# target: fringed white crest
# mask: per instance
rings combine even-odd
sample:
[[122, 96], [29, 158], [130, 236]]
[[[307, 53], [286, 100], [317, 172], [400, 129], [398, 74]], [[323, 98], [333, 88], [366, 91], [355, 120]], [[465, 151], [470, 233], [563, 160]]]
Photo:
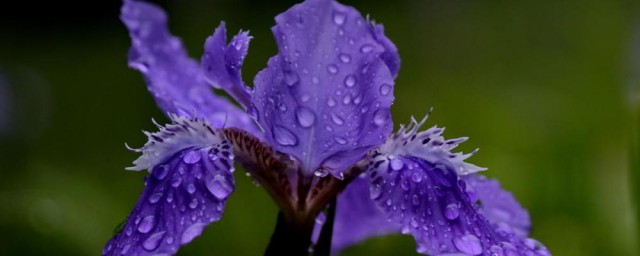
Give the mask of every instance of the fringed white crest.
[[161, 163], [181, 150], [189, 148], [212, 146], [222, 143], [225, 139], [222, 132], [217, 132], [205, 119], [192, 119], [182, 116], [173, 114], [169, 114], [172, 123], [162, 126], [152, 120], [155, 125], [159, 128], [159, 131], [152, 133], [143, 131], [149, 140], [141, 148], [135, 149], [125, 145], [129, 150], [142, 153], [142, 155], [133, 162], [134, 166], [125, 168], [129, 170], [139, 171], [149, 169]]
[[467, 137], [445, 140], [442, 134], [446, 128], [434, 126], [424, 131], [418, 132], [418, 130], [426, 121], [432, 111], [432, 108], [419, 123], [413, 116], [409, 125], [401, 125], [400, 129], [394, 134], [389, 137], [385, 143], [377, 150], [384, 155], [390, 155], [390, 158], [402, 155], [418, 157], [433, 163], [446, 163], [455, 170], [458, 175], [465, 175], [486, 170], [486, 168], [480, 167], [463, 161], [478, 152], [478, 148], [467, 155], [460, 152], [450, 152], [461, 143], [467, 140]]

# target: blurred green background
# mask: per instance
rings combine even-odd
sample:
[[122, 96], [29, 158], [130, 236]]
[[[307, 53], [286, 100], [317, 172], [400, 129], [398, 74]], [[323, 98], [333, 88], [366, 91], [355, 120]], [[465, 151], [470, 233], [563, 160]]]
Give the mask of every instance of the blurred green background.
[[[554, 255], [638, 255], [638, 219], [635, 213], [639, 197], [638, 118], [640, 102], [640, 3], [633, 1], [487, 1], [462, 0], [344, 1], [385, 25], [387, 34], [398, 46], [403, 62], [397, 82], [393, 113], [396, 123], [407, 122], [411, 115], [423, 116], [432, 105], [436, 109], [429, 123], [447, 127], [446, 137], [470, 136], [462, 150], [482, 149], [471, 161], [490, 170], [484, 174], [498, 178], [530, 212], [534, 225], [532, 236], [543, 242]], [[0, 12], [0, 210], [0, 255], [97, 255], [118, 224], [129, 214], [141, 190], [144, 173], [123, 171], [138, 156], [124, 148], [125, 141], [133, 146], [143, 145], [145, 138], [140, 130], [154, 130], [150, 119], [166, 120], [155, 105], [140, 75], [127, 67], [128, 34], [118, 19], [120, 1], [95, 1], [75, 2], [52, 1], [44, 3], [18, 3], [17, 7], [4, 6]], [[277, 50], [269, 29], [275, 16], [297, 1], [230, 0], [224, 1], [164, 0], [159, 3], [169, 11], [171, 32], [182, 37], [192, 56], [199, 58], [204, 40], [223, 19], [231, 32], [247, 28], [254, 37], [243, 75], [248, 83]], [[237, 188], [221, 221], [207, 228], [202, 236], [181, 250], [180, 255], [262, 255], [274, 226], [277, 209], [268, 196], [237, 171]], [[399, 235], [373, 239], [345, 251], [342, 255], [416, 255], [411, 237]]]

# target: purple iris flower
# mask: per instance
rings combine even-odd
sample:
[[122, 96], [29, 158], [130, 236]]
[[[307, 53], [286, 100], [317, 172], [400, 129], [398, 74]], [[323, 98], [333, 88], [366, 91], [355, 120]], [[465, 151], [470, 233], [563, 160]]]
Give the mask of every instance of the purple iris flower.
[[[158, 132], [146, 133], [149, 142], [135, 151], [142, 154], [128, 170], [149, 170], [142, 195], [121, 229], [105, 246], [102, 255], [142, 255], [173, 254], [200, 234], [205, 227], [221, 218], [227, 198], [234, 192], [234, 162], [239, 163], [255, 181], [265, 189], [280, 208], [279, 223], [266, 254], [296, 250], [277, 247], [283, 245], [300, 248], [297, 252], [304, 255], [310, 247], [317, 251], [338, 253], [341, 249], [372, 237], [394, 233], [410, 234], [415, 238], [418, 253], [433, 255], [551, 255], [542, 244], [528, 237], [530, 226], [528, 213], [497, 182], [475, 173], [484, 169], [463, 161], [474, 154], [452, 153], [453, 149], [467, 138], [445, 140], [442, 136], [444, 129], [435, 126], [419, 132], [426, 119], [411, 122], [394, 133], [390, 110], [393, 101], [394, 79], [398, 73], [400, 60], [395, 46], [385, 35], [382, 27], [365, 18], [355, 9], [332, 0], [308, 0], [275, 17], [276, 24], [272, 29], [280, 51], [268, 61], [267, 67], [256, 75], [251, 88], [241, 80], [241, 70], [251, 36], [242, 31], [227, 42], [224, 23], [205, 41], [205, 52], [200, 63], [188, 57], [179, 39], [171, 35], [166, 26], [167, 16], [159, 7], [148, 3], [125, 0], [120, 17], [130, 31], [132, 46], [129, 55], [129, 65], [142, 73], [153, 96], [161, 109], [167, 113], [172, 123], [158, 127]], [[211, 87], [227, 91], [237, 105], [213, 93]], [[278, 231], [287, 239], [279, 242]]]

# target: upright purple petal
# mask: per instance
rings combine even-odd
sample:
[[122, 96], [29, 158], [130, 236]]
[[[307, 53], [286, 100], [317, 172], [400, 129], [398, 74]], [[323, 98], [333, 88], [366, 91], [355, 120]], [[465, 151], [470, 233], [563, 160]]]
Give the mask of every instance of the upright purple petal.
[[462, 139], [443, 140], [440, 128], [434, 127], [417, 134], [417, 130], [426, 119], [419, 123], [413, 120], [410, 126], [401, 128], [399, 132], [393, 136], [373, 155], [367, 172], [371, 180], [370, 191], [372, 198], [388, 218], [402, 226], [402, 233], [412, 235], [416, 241], [418, 253], [434, 255], [447, 254], [482, 255], [550, 255], [546, 248], [537, 241], [515, 233], [510, 229], [501, 228], [490, 221], [476, 203], [476, 193], [468, 193], [468, 185], [461, 176], [483, 169], [462, 161], [469, 156], [450, 152]]
[[[153, 155], [159, 151], [158, 157], [162, 160], [156, 161], [146, 158], [137, 164], [154, 162], [158, 162], [148, 169], [152, 173], [145, 178], [145, 187], [134, 209], [119, 232], [108, 242], [103, 250], [102, 255], [161, 255], [175, 254], [179, 248], [201, 234], [204, 227], [211, 223], [220, 219], [227, 198], [234, 189], [232, 155], [229, 142], [221, 136], [221, 132], [215, 131], [204, 122], [188, 120], [181, 118], [173, 124], [161, 129], [158, 133], [149, 134], [150, 140], [141, 151]], [[169, 156], [164, 156], [168, 151], [161, 148], [176, 148], [175, 145], [185, 145], [179, 151]], [[160, 144], [175, 144], [172, 146], [157, 146]], [[187, 145], [196, 145], [196, 140], [200, 146], [191, 147]]]
[[205, 70], [205, 75], [207, 79], [214, 87], [222, 89], [226, 91], [243, 106], [249, 106], [251, 100], [250, 89], [242, 82], [241, 71], [243, 62], [248, 50], [250, 38], [248, 32], [241, 32], [234, 37], [228, 45], [226, 39], [226, 28], [224, 22], [215, 30], [214, 34], [207, 39], [205, 45], [205, 52], [202, 58], [202, 65]]
[[368, 150], [384, 142], [384, 138], [391, 132], [392, 122], [389, 110], [393, 101], [394, 74], [382, 56], [389, 47], [390, 41], [380, 42], [381, 32], [361, 16], [354, 8], [342, 5], [332, 0], [309, 0], [295, 6], [276, 17], [277, 25], [272, 28], [280, 53], [269, 60], [268, 67], [256, 76], [253, 101], [258, 121], [265, 130], [267, 139], [277, 150], [294, 156], [300, 161], [304, 172], [308, 175], [321, 168], [336, 175], [363, 157]]
[[121, 19], [129, 30], [132, 44], [129, 54], [129, 66], [138, 70], [144, 75], [149, 90], [162, 110], [169, 113], [175, 113], [189, 117], [202, 117], [207, 119], [214, 127], [231, 126], [242, 128], [251, 131], [257, 131], [251, 118], [244, 112], [225, 99], [214, 94], [204, 78], [204, 74], [197, 62], [189, 58], [179, 39], [171, 35], [167, 28], [167, 16], [159, 7], [152, 4], [130, 0], [126, 0], [121, 10]]
[[499, 182], [493, 179], [489, 179], [481, 175], [468, 175], [463, 177], [467, 185], [467, 193], [473, 193], [474, 197], [478, 199], [479, 209], [483, 215], [496, 227], [523, 237], [528, 236], [531, 227], [530, 218], [528, 212], [519, 204], [511, 193], [501, 188]]

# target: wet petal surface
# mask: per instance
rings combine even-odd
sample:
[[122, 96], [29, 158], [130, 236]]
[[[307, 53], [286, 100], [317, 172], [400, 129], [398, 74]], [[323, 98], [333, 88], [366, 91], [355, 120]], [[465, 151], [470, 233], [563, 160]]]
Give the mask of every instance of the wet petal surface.
[[269, 60], [268, 67], [256, 76], [253, 98], [254, 110], [258, 120], [266, 132], [266, 138], [277, 150], [294, 156], [300, 161], [304, 173], [309, 175], [319, 168], [325, 169], [335, 175], [362, 158], [369, 149], [383, 142], [392, 129], [392, 122], [389, 111], [393, 98], [394, 75], [399, 61], [395, 52], [384, 55], [388, 49], [396, 50], [392, 43], [373, 25], [362, 17], [356, 10], [333, 1], [309, 0], [295, 6], [276, 17], [277, 25], [272, 28], [280, 53]]
[[204, 117], [215, 127], [229, 126], [242, 128], [257, 133], [257, 130], [250, 116], [225, 99], [214, 94], [211, 88], [205, 80], [203, 72], [199, 64], [188, 56], [180, 40], [172, 35], [167, 28], [167, 17], [163, 10], [155, 5], [148, 3], [126, 0], [121, 10], [121, 19], [129, 30], [132, 46], [129, 52], [129, 66], [141, 72], [145, 78], [149, 90], [155, 99], [158, 105], [164, 112], [173, 113], [188, 117]]
[[[201, 234], [203, 228], [212, 222], [219, 220], [224, 209], [227, 197], [234, 191], [233, 166], [231, 147], [228, 141], [218, 136], [219, 142], [200, 147], [188, 147], [181, 150], [150, 168], [150, 173], [145, 179], [145, 187], [134, 209], [131, 213], [120, 231], [108, 242], [103, 250], [102, 255], [144, 255], [175, 254], [181, 246], [188, 243]], [[216, 132], [214, 136], [221, 135]]]

